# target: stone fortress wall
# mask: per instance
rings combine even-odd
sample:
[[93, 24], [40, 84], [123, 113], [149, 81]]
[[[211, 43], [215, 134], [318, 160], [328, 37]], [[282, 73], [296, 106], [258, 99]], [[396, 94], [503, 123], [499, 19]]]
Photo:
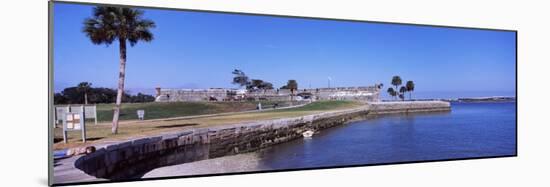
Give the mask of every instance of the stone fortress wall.
[[301, 89], [295, 90], [293, 94], [289, 89], [254, 90], [227, 89], [223, 88], [197, 89], [166, 89], [156, 88], [156, 102], [168, 102], [191, 101], [233, 101], [246, 100], [259, 101], [263, 100], [272, 101], [287, 101], [300, 99], [323, 100], [355, 100], [373, 102], [380, 101], [379, 94], [380, 91], [378, 87], [374, 86], [366, 86], [364, 87], [345, 87], [325, 88]]

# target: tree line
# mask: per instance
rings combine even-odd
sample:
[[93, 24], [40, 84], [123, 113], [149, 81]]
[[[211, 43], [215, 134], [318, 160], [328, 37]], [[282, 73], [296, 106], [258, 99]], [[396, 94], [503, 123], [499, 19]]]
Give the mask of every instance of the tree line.
[[[405, 85], [404, 86], [400, 86], [402, 85], [402, 80], [400, 76], [393, 76], [392, 79], [391, 84], [396, 88], [389, 87], [387, 91], [390, 96], [392, 96], [392, 98], [397, 99], [397, 97], [403, 101], [405, 100], [405, 93], [409, 92], [409, 99], [412, 100], [412, 91], [413, 93], [415, 87], [415, 83], [412, 81], [411, 80], [407, 81]], [[399, 86], [399, 90], [398, 88]]]
[[[65, 88], [64, 90], [59, 93], [54, 93], [54, 104], [91, 104], [108, 103], [112, 103], [116, 102], [117, 96], [117, 90], [109, 88], [99, 87], [92, 87], [90, 82], [80, 82], [77, 86]], [[134, 95], [130, 95], [127, 91], [123, 93], [121, 102], [130, 103], [135, 103], [152, 102], [156, 100], [154, 96], [141, 93]]]
[[[232, 83], [241, 86], [239, 87], [244, 87], [248, 90], [256, 90], [260, 89], [265, 90], [269, 90], [274, 89], [273, 84], [269, 82], [259, 79], [250, 79], [242, 70], [236, 69], [231, 73], [235, 76], [234, 77]], [[279, 88], [282, 89], [288, 89], [290, 90], [292, 94], [298, 89], [298, 84], [296, 80], [288, 80], [287, 84]]]

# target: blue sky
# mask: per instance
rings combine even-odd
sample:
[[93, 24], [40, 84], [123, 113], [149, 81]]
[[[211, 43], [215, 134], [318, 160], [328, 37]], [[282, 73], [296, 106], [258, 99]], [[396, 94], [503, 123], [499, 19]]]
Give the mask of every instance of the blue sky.
[[[268, 81], [279, 87], [285, 84], [288, 79], [297, 79], [300, 88], [327, 87], [327, 76], [332, 78], [331, 86], [365, 86], [383, 82], [387, 88], [393, 75], [400, 75], [405, 80], [414, 80], [417, 92], [432, 92], [479, 93], [483, 95], [509, 95], [515, 93], [515, 33], [513, 32], [370, 23], [258, 16], [165, 10], [145, 9], [145, 18], [153, 19], [158, 27], [152, 29], [155, 39], [150, 43], [140, 43], [128, 49], [126, 88], [132, 92], [145, 91], [150, 93], [154, 87], [173, 88], [184, 88], [237, 87], [231, 83], [233, 69], [241, 69], [252, 78]], [[93, 82], [93, 86], [116, 88], [119, 64], [118, 43], [110, 45], [93, 45], [82, 32], [83, 20], [91, 15], [93, 6], [57, 3], [54, 6], [54, 88], [58, 91], [83, 81]]]

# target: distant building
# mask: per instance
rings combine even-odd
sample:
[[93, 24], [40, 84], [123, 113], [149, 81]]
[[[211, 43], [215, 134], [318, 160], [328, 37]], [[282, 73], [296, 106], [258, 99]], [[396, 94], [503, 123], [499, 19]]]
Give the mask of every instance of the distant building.
[[303, 89], [295, 90], [293, 95], [289, 89], [276, 89], [264, 90], [260, 89], [256, 90], [232, 89], [219, 88], [201, 89], [166, 89], [156, 88], [156, 102], [167, 102], [190, 101], [243, 101], [241, 100], [258, 101], [264, 100], [271, 101], [289, 101], [293, 99], [330, 100], [353, 100], [370, 102], [375, 101], [379, 101], [379, 86], [368, 86], [366, 87], [347, 87], [325, 88]]

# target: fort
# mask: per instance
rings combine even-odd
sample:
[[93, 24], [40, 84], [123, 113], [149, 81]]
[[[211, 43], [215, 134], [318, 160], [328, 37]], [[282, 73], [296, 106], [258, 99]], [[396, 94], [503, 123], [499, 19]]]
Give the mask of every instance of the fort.
[[203, 89], [170, 89], [156, 88], [156, 102], [169, 102], [192, 101], [238, 101], [242, 100], [253, 101], [259, 101], [263, 100], [272, 101], [285, 101], [309, 99], [313, 101], [318, 100], [351, 100], [369, 102], [375, 102], [380, 101], [379, 94], [381, 88], [377, 85], [373, 86], [353, 87], [318, 88], [310, 89], [299, 89], [295, 90], [285, 89], [258, 89], [254, 90], [236, 89], [217, 88]]

